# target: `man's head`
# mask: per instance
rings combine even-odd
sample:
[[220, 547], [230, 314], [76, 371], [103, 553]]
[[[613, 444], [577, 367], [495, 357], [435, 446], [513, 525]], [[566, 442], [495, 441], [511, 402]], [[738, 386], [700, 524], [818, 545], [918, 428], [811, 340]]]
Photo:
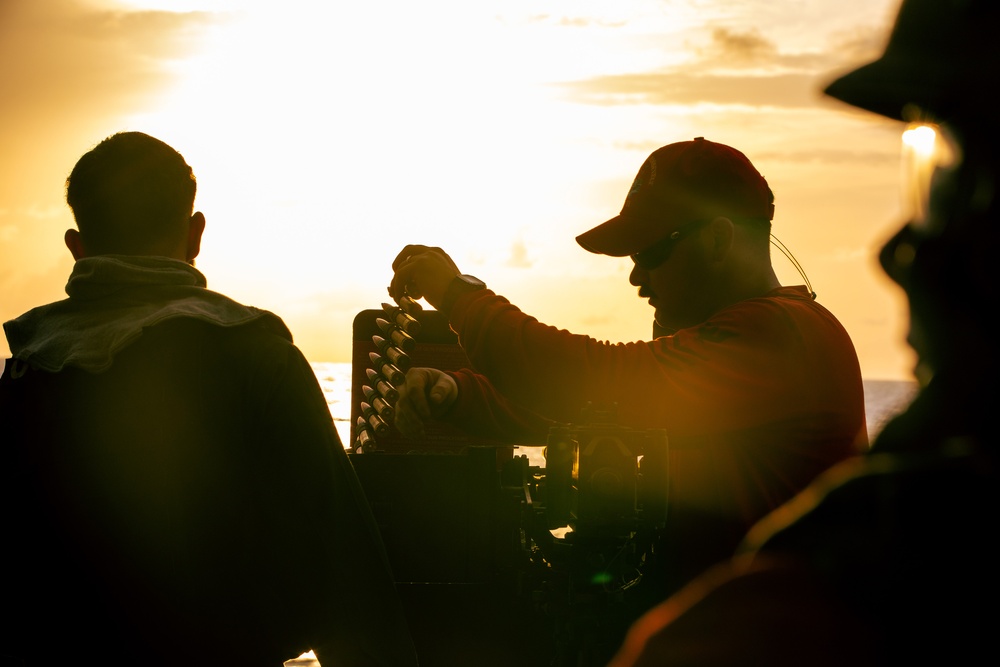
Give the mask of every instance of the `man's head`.
[[193, 213], [196, 181], [191, 169], [180, 154], [164, 142], [139, 132], [122, 132], [107, 138], [79, 159], [66, 182], [67, 201], [72, 210], [79, 230], [67, 230], [66, 243], [77, 259], [86, 256], [110, 254], [141, 255], [159, 255], [192, 261], [198, 252], [204, 220], [200, 213]]
[[1000, 44], [995, 37], [1000, 27], [1000, 4], [994, 0], [903, 0], [885, 52], [878, 59], [835, 80], [826, 88], [826, 93], [845, 102], [897, 120], [936, 124], [939, 140], [950, 141], [951, 163], [938, 168], [931, 178], [910, 182], [914, 202], [925, 202], [927, 207], [915, 207], [910, 220], [883, 249], [880, 258], [887, 273], [904, 288], [910, 301], [911, 321], [910, 341], [920, 356], [917, 375], [925, 381], [948, 366], [960, 376], [996, 366], [992, 331], [990, 303], [995, 302], [994, 271], [1000, 213], [1000, 135], [989, 90], [1000, 77]]
[[686, 224], [696, 220], [708, 220], [721, 216], [736, 220], [755, 220], [765, 225], [774, 217], [773, 195], [767, 183], [743, 153], [728, 146], [699, 138], [689, 141], [670, 144], [655, 150], [641, 166], [619, 215], [577, 237], [578, 243], [590, 252], [620, 257], [633, 255], [666, 238]]
[[613, 256], [631, 256], [635, 265], [629, 280], [656, 310], [655, 319], [661, 328], [672, 330], [696, 325], [733, 301], [758, 295], [778, 285], [768, 258], [770, 225], [774, 210], [773, 195], [766, 181], [741, 151], [700, 137], [690, 141], [669, 144], [651, 153], [638, 172], [620, 214], [577, 237], [578, 244], [591, 252]]

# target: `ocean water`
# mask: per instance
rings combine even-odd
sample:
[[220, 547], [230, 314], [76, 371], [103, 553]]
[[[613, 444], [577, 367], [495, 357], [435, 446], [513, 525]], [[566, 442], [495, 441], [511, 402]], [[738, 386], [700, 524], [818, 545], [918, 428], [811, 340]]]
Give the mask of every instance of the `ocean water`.
[[[916, 382], [873, 379], [864, 380], [865, 401], [867, 422], [870, 442], [891, 418], [906, 408], [916, 393], [917, 387]], [[325, 396], [337, 429], [346, 447], [350, 445], [351, 386], [351, 364], [315, 362], [311, 364]]]
[[350, 446], [351, 388], [352, 368], [350, 363], [310, 362], [322, 390], [336, 427], [342, 441], [346, 447]]

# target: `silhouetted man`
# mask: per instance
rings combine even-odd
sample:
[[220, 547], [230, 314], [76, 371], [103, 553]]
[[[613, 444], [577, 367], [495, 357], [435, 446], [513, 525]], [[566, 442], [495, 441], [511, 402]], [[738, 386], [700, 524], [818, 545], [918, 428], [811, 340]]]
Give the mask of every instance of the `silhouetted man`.
[[279, 317], [207, 290], [205, 277], [193, 267], [205, 225], [204, 215], [193, 210], [197, 182], [182, 156], [164, 142], [135, 131], [110, 136], [80, 159], [67, 180], [67, 199], [79, 228], [66, 231], [65, 242], [76, 260], [64, 300], [37, 308], [4, 325], [12, 353], [0, 381], [0, 437], [4, 457], [0, 512], [6, 540], [1, 653], [28, 665], [38, 660], [55, 664], [257, 665], [274, 667], [312, 648], [323, 664], [394, 667], [417, 664], [376, 528], [313, 373]]
[[669, 436], [669, 508], [666, 545], [661, 551], [670, 588], [732, 552], [751, 524], [806, 485], [823, 470], [867, 447], [862, 383], [857, 356], [847, 332], [804, 286], [783, 287], [771, 267], [769, 246], [774, 197], [766, 181], [744, 154], [729, 146], [698, 138], [661, 147], [650, 155], [639, 170], [620, 214], [576, 238], [588, 252], [633, 259], [630, 281], [653, 308], [656, 323], [665, 334], [650, 341], [612, 344], [543, 325], [459, 270], [442, 249], [413, 245], [405, 247], [394, 261], [390, 295], [423, 297], [446, 314], [476, 372], [410, 369], [397, 406], [397, 425], [404, 431], [419, 431], [423, 420], [438, 416], [476, 433], [517, 442], [544, 444], [551, 423], [578, 423], [587, 403], [604, 408], [617, 405], [619, 423], [630, 428], [664, 428]]

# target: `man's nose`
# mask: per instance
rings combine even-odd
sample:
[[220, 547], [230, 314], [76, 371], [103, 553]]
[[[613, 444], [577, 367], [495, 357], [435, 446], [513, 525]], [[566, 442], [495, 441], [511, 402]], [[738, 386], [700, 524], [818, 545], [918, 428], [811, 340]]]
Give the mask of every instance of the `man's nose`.
[[629, 275], [629, 281], [631, 285], [639, 287], [646, 283], [648, 277], [648, 273], [637, 265], [634, 265]]

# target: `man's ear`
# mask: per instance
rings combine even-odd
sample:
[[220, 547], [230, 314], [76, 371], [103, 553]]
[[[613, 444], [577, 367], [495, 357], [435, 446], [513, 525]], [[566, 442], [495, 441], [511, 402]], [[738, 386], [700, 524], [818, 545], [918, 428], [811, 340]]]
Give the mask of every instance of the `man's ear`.
[[190, 217], [189, 224], [186, 253], [186, 261], [193, 265], [195, 258], [199, 255], [202, 236], [205, 228], [205, 216], [200, 212], [196, 212]]
[[720, 216], [712, 220], [709, 226], [712, 240], [711, 257], [714, 261], [719, 261], [725, 258], [728, 254], [733, 246], [735, 233], [734, 224], [729, 218]]
[[79, 231], [75, 229], [67, 229], [64, 235], [64, 243], [70, 251], [75, 260], [79, 260], [85, 258], [86, 254], [83, 247], [81, 236]]

